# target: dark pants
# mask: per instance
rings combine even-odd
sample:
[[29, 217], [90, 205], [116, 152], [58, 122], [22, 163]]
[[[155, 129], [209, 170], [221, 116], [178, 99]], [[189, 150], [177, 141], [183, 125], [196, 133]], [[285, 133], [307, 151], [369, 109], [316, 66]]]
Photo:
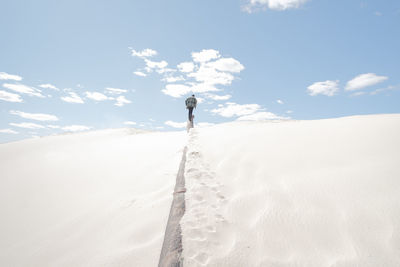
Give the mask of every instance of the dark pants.
[[189, 112], [188, 117], [189, 121], [192, 121], [192, 119], [193, 107], [188, 107]]

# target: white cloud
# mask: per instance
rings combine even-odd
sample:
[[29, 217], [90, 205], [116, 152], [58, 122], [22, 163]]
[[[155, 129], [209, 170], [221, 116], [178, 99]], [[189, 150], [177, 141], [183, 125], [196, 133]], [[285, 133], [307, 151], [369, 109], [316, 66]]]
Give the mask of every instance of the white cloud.
[[[294, 8], [298, 8], [308, 0], [269, 0], [268, 3], [269, 8], [271, 9], [280, 10], [284, 10]], [[260, 1], [262, 2], [264, 0], [258, 0]], [[257, 1], [257, 0], [253, 0], [253, 1]]]
[[11, 129], [0, 129], [0, 133], [14, 134], [18, 134], [19, 133]]
[[396, 91], [400, 90], [400, 85], [389, 85], [389, 86], [382, 88], [377, 89], [370, 93], [370, 95], [375, 95], [382, 92], [389, 91]]
[[219, 105], [219, 108], [218, 108], [211, 110], [212, 113], [217, 114], [221, 116], [226, 117], [241, 116], [253, 114], [261, 110], [261, 106], [257, 104], [238, 104], [230, 102], [227, 102], [225, 106], [223, 105]]
[[146, 59], [145, 58], [146, 67], [147, 65], [148, 69], [162, 69], [167, 67], [168, 63], [165, 61], [164, 60], [159, 62], [153, 61]]
[[257, 121], [268, 120], [285, 119], [289, 119], [289, 117], [282, 117], [275, 114], [271, 112], [267, 112], [263, 111], [264, 112], [257, 112], [253, 114], [242, 116], [237, 119], [237, 120], [242, 121]]
[[0, 72], [0, 80], [10, 80], [21, 81], [22, 79], [23, 78], [17, 75], [14, 75], [3, 72]]
[[357, 90], [374, 85], [382, 82], [388, 79], [388, 77], [384, 76], [379, 76], [374, 73], [365, 73], [367, 74], [362, 74], [357, 76], [348, 82], [347, 83], [345, 90], [349, 91], [356, 90]]
[[228, 94], [229, 95], [218, 95], [207, 93], [205, 94], [204, 95], [204, 96], [211, 99], [216, 101], [227, 100], [231, 98], [232, 96]]
[[[166, 88], [161, 91], [165, 94], [176, 98], [179, 98], [185, 95], [193, 93], [204, 93], [212, 91], [219, 91], [219, 89], [215, 88], [215, 86], [208, 84], [202, 83], [196, 84], [198, 83], [188, 83], [187, 85], [179, 84], [168, 84], [164, 87]], [[227, 98], [227, 96], [220, 96], [212, 95], [218, 98]]]
[[137, 125], [137, 123], [132, 121], [125, 121], [124, 124], [127, 125]]
[[220, 57], [220, 55], [219, 51], [212, 49], [204, 49], [200, 52], [192, 52], [192, 57], [195, 62], [198, 62], [203, 63], [209, 61], [213, 59], [216, 59]]
[[115, 105], [121, 107], [125, 105], [126, 104], [132, 103], [131, 101], [125, 98], [125, 96], [118, 96], [116, 99], [117, 103], [116, 101]]
[[[238, 73], [244, 69], [244, 66], [240, 62], [235, 59], [231, 58], [220, 58], [215, 61], [202, 62], [198, 68], [192, 72], [188, 73], [187, 77], [193, 78], [200, 83], [207, 84], [209, 88], [215, 85], [230, 85], [235, 78], [231, 73]], [[211, 50], [216, 52], [208, 57], [203, 56], [207, 59], [207, 60], [214, 57], [219, 56], [219, 51]], [[204, 52], [199, 52], [200, 55]], [[209, 54], [205, 53], [206, 56]], [[210, 91], [215, 91], [214, 89]], [[204, 90], [205, 92], [208, 90]]]
[[156, 51], [152, 49], [146, 48], [148, 49], [145, 49], [141, 51], [137, 51], [133, 49], [131, 50], [132, 54], [132, 56], [136, 56], [142, 58], [151, 57], [157, 55], [157, 51]]
[[183, 62], [179, 64], [178, 63], [177, 67], [179, 70], [180, 71], [185, 73], [190, 72], [192, 72], [194, 70], [195, 66], [193, 63], [194, 62]]
[[366, 92], [364, 91], [357, 91], [353, 93], [349, 96], [355, 97], [359, 96], [366, 95]]
[[186, 122], [178, 122], [170, 121], [166, 121], [165, 124], [171, 127], [176, 128], [185, 128], [187, 124]]
[[194, 78], [196, 81], [204, 83], [211, 84], [230, 85], [234, 79], [234, 77], [231, 73], [217, 71], [213, 66], [209, 65], [201, 65], [199, 69], [195, 72], [190, 73], [186, 76]]
[[165, 77], [161, 80], [169, 83], [181, 81], [183, 81], [186, 79], [182, 76], [167, 76]]
[[68, 92], [69, 96], [63, 97], [61, 97], [62, 100], [69, 103], [76, 103], [83, 104], [84, 102], [82, 98], [78, 96], [75, 92]]
[[60, 129], [61, 127], [57, 125], [47, 125], [48, 128], [53, 129]]
[[46, 127], [43, 126], [38, 124], [32, 123], [28, 123], [24, 122], [26, 123], [8, 123], [12, 126], [23, 128], [32, 129], [41, 129]]
[[176, 70], [171, 68], [159, 68], [155, 70], [156, 72], [160, 74], [165, 74], [163, 73], [167, 74], [172, 72], [176, 72]]
[[2, 100], [10, 102], [21, 102], [23, 101], [20, 95], [4, 91], [0, 90], [0, 100]]
[[[245, 67], [237, 60], [233, 58], [221, 58], [219, 51], [212, 49], [204, 49], [199, 52], [192, 52], [193, 62], [183, 62], [177, 65], [177, 69], [167, 68], [168, 64], [166, 61], [152, 61], [147, 58], [143, 58], [146, 65], [144, 69], [147, 73], [155, 72], [163, 74], [162, 81], [174, 84], [167, 84], [164, 89], [161, 90], [163, 93], [177, 98], [190, 93], [202, 93], [222, 91], [223, 90], [215, 86], [225, 86], [230, 85], [235, 78], [233, 74], [241, 72]], [[230, 98], [230, 95], [219, 96], [215, 95], [211, 95], [210, 98], [217, 100], [226, 100]], [[140, 72], [136, 72], [137, 75], [144, 76], [146, 73]], [[181, 71], [181, 75], [176, 74], [177, 70]], [[181, 84], [177, 82], [181, 82], [186, 81]]]
[[14, 91], [19, 93], [26, 94], [31, 96], [44, 97], [40, 92], [42, 92], [41, 91], [35, 88], [31, 87], [21, 84], [9, 84], [5, 83], [7, 84], [3, 84], [3, 87]]
[[274, 10], [285, 10], [289, 9], [298, 8], [302, 5], [308, 1], [309, 0], [248, 0], [248, 4], [243, 7], [243, 10], [250, 13], [260, 9], [264, 9], [268, 8]]
[[103, 101], [112, 99], [114, 98], [111, 98], [101, 93], [97, 92], [87, 92], [89, 91], [85, 92], [87, 98], [89, 98], [96, 101]]
[[110, 87], [104, 89], [108, 92], [108, 93], [116, 95], [128, 92], [129, 91], [125, 89], [115, 88], [108, 88]]
[[59, 91], [59, 89], [53, 85], [51, 84], [43, 84], [39, 85], [39, 87], [47, 89], [52, 89], [58, 91]]
[[66, 126], [61, 128], [62, 130], [70, 132], [74, 132], [83, 131], [91, 129], [92, 128], [87, 126], [81, 125], [69, 125], [71, 126]]
[[187, 84], [191, 86], [191, 92], [196, 93], [201, 93], [214, 92], [221, 91], [220, 89], [216, 88], [214, 84], [204, 83], [189, 83]]
[[132, 73], [136, 75], [138, 76], [145, 77], [148, 75], [140, 71], [136, 71]]
[[307, 88], [308, 93], [312, 96], [314, 96], [320, 94], [328, 96], [332, 96], [339, 90], [338, 83], [339, 85], [339, 81], [338, 80], [334, 81], [329, 80], [322, 82], [317, 82], [313, 84], [308, 87]]
[[206, 100], [204, 98], [200, 97], [196, 97], [197, 101], [198, 104], [202, 103]]
[[231, 72], [238, 73], [244, 69], [244, 66], [237, 60], [233, 58], [221, 58], [217, 60], [212, 62], [208, 62], [207, 64], [208, 66], [216, 69], [217, 70], [224, 72]]
[[20, 111], [11, 110], [10, 113], [10, 114], [19, 116], [23, 118], [35, 120], [42, 121], [58, 121], [59, 119], [54, 115], [38, 113], [28, 113]]
[[281, 100], [279, 98], [276, 102], [279, 104], [283, 104], [285, 103]]
[[190, 91], [191, 93], [191, 87], [185, 85], [179, 84], [167, 84], [166, 87], [162, 91], [164, 94], [169, 95], [176, 98], [183, 97], [181, 96], [188, 94]]
[[289, 114], [293, 113], [293, 111], [291, 110], [287, 110], [286, 113]]

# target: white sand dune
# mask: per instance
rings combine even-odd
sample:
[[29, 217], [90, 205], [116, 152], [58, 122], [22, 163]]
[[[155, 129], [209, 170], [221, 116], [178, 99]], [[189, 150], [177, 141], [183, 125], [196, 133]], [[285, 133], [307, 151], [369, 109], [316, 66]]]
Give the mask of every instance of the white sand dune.
[[125, 129], [100, 131], [28, 140], [0, 145], [0, 266], [157, 266], [172, 198], [175, 180], [184, 146], [188, 147], [185, 175], [186, 183], [186, 212], [182, 220], [184, 266], [283, 266], [287, 267], [400, 266], [400, 114], [349, 117], [336, 119], [309, 121], [263, 122], [233, 122], [184, 132], [160, 133], [143, 133]]
[[362, 116], [313, 121], [299, 121], [275, 123], [245, 122], [226, 124], [191, 132], [186, 170], [186, 212], [183, 219], [183, 253], [185, 266], [302, 266], [306, 267], [353, 266], [400, 266], [400, 115], [381, 115], [377, 116]]
[[108, 130], [104, 131], [41, 138], [0, 145], [0, 177], [0, 266], [157, 266], [172, 197], [176, 174], [186, 139], [186, 133], [145, 133], [137, 134], [133, 131], [123, 130]]

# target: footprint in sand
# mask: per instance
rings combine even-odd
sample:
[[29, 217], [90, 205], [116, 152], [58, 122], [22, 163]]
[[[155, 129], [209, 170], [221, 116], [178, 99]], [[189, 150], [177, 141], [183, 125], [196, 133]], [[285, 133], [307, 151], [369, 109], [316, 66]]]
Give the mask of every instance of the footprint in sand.
[[209, 257], [207, 253], [203, 252], [199, 253], [193, 257], [194, 260], [199, 263], [203, 265], [207, 264]]
[[198, 202], [203, 200], [203, 197], [201, 195], [197, 194], [195, 194], [194, 197], [195, 200], [198, 201]]

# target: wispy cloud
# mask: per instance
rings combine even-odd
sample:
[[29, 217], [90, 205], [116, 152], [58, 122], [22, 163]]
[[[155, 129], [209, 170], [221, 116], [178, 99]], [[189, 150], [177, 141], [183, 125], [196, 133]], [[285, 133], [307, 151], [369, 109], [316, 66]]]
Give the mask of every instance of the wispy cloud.
[[357, 76], [351, 80], [347, 82], [347, 84], [345, 88], [345, 90], [350, 91], [363, 89], [363, 88], [375, 85], [384, 81], [388, 79], [388, 77], [384, 76], [379, 76], [374, 73], [365, 73], [367, 74], [362, 74]]
[[232, 96], [228, 94], [229, 95], [218, 95], [209, 93], [205, 93], [204, 96], [210, 99], [217, 101], [221, 101], [230, 99]]
[[386, 87], [377, 89], [371, 92], [370, 95], [374, 95], [387, 91], [396, 91], [400, 90], [400, 84], [398, 85], [390, 85]]
[[115, 99], [110, 97], [109, 97], [99, 92], [87, 92], [89, 91], [85, 92], [87, 98], [97, 101], [103, 101]]
[[270, 120], [283, 119], [287, 119], [290, 117], [285, 117], [279, 116], [271, 112], [268, 112], [258, 104], [240, 104], [228, 102], [224, 105], [220, 104], [216, 109], [211, 110], [211, 113], [217, 114], [223, 117], [229, 118], [234, 117], [238, 117], [237, 120], [242, 121], [253, 121]]
[[187, 123], [185, 122], [176, 122], [168, 120], [168, 122], [167, 120], [164, 124], [174, 128], [185, 128]]
[[121, 107], [125, 105], [126, 104], [128, 104], [133, 103], [131, 101], [125, 98], [125, 96], [119, 96], [116, 98], [116, 102], [115, 105]]
[[0, 80], [10, 80], [21, 81], [22, 79], [22, 77], [17, 75], [9, 74], [5, 72], [0, 72]]
[[145, 77], [148, 75], [145, 73], [140, 71], [136, 71], [132, 73], [136, 75], [138, 76]]
[[31, 87], [21, 84], [10, 84], [6, 83], [2, 86], [8, 89], [19, 93], [26, 94], [30, 96], [42, 97], [42, 98], [46, 97], [41, 94], [41, 91], [35, 88]]
[[21, 99], [20, 95], [8, 92], [1, 90], [0, 91], [0, 100], [3, 100], [9, 102], [23, 102], [22, 97]]
[[181, 84], [167, 84], [163, 90], [162, 88], [162, 92], [167, 95], [177, 98], [181, 97], [190, 93], [204, 93], [214, 91], [219, 91], [215, 86], [207, 84], [206, 84], [187, 83], [187, 85]]
[[125, 121], [124, 124], [127, 125], [137, 125], [137, 123], [132, 121]]
[[11, 129], [0, 129], [0, 133], [13, 134], [18, 134], [18, 132]]
[[162, 70], [168, 66], [168, 62], [167, 62], [164, 60], [158, 62], [156, 61], [152, 61], [148, 59], [145, 59], [146, 66], [147, 71], [150, 72], [154, 69]]
[[272, 10], [281, 10], [279, 11], [290, 9], [298, 8], [308, 1], [309, 0], [248, 0], [246, 5], [241, 9], [246, 12], [251, 13], [255, 11], [262, 10], [264, 10], [268, 8]]
[[275, 101], [279, 104], [283, 104], [285, 103], [281, 100], [279, 99]]
[[119, 88], [112, 88], [109, 87], [105, 88], [106, 92], [112, 94], [117, 95], [122, 94], [128, 92], [128, 90]]
[[339, 81], [337, 80], [335, 81], [329, 80], [322, 82], [317, 82], [307, 87], [307, 93], [308, 91], [309, 95], [314, 96], [319, 94], [328, 96], [332, 96], [336, 94], [339, 90]]
[[137, 51], [133, 49], [131, 49], [131, 55], [134, 56], [142, 58], [145, 58], [154, 56], [158, 54], [157, 51], [156, 51], [152, 49], [146, 48], [148, 49], [145, 49], [141, 51]]
[[19, 128], [34, 129], [42, 129], [46, 127], [43, 126], [35, 123], [31, 123], [25, 122], [23, 123], [8, 123], [12, 126], [19, 127]]
[[26, 119], [29, 119], [41, 121], [58, 121], [59, 119], [54, 115], [38, 113], [28, 113], [20, 111], [11, 110], [9, 113], [13, 115], [16, 115]]
[[51, 129], [60, 129], [61, 127], [62, 126], [54, 125], [47, 125], [46, 127], [50, 128]]
[[68, 92], [69, 96], [61, 97], [62, 100], [69, 103], [74, 103], [83, 104], [84, 102], [82, 98], [74, 92]]
[[182, 81], [183, 81], [186, 79], [182, 76], [167, 76], [165, 77], [161, 80], [169, 83], [170, 83]]
[[241, 116], [253, 114], [262, 109], [260, 105], [256, 104], [239, 104], [231, 102], [229, 102], [224, 105], [220, 104], [219, 106], [218, 104], [218, 108], [211, 110], [212, 113], [217, 114], [223, 117], [228, 117]]
[[52, 89], [58, 91], [60, 90], [55, 86], [51, 84], [42, 84], [40, 85], [39, 86], [39, 87], [47, 89]]

